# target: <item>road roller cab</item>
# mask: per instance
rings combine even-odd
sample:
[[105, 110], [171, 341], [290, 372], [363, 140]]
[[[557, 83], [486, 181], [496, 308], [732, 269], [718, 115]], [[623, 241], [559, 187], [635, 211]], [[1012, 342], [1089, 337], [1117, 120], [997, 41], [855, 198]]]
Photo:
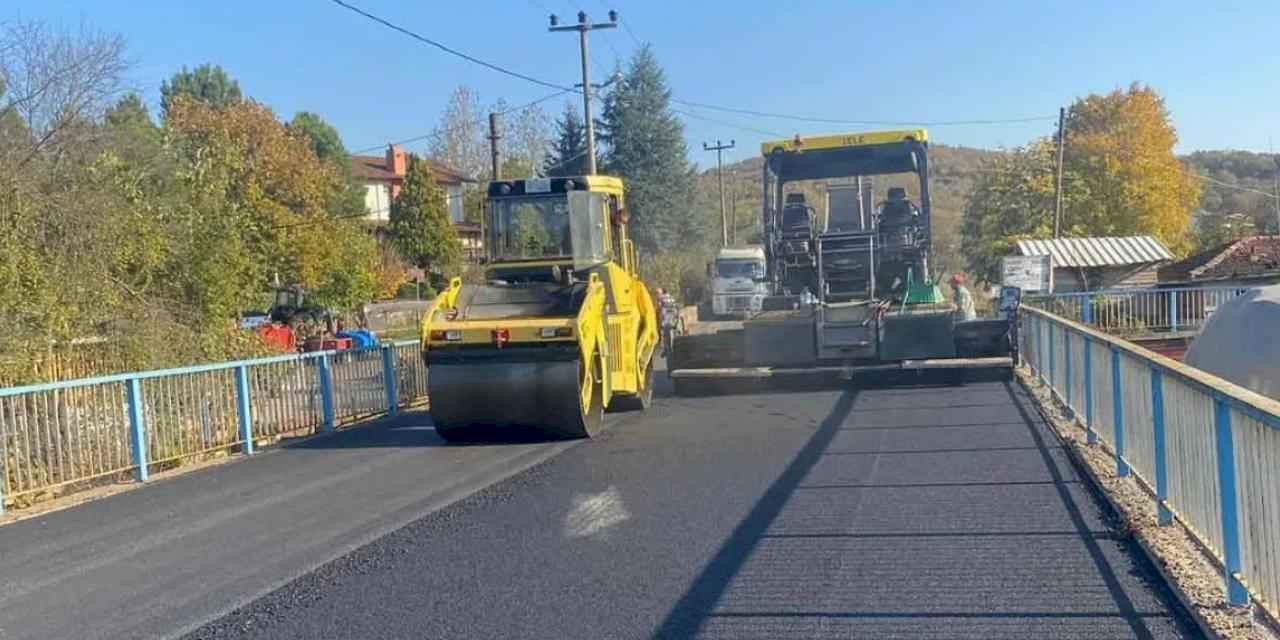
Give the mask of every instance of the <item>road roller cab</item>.
[[622, 180], [606, 176], [495, 181], [489, 185], [486, 218], [485, 284], [465, 284], [456, 277], [436, 299], [425, 315], [422, 333], [432, 419], [439, 434], [447, 439], [471, 438], [478, 427], [533, 426], [561, 436], [590, 437], [600, 428], [605, 410], [645, 409], [652, 399], [653, 359], [657, 337], [655, 305], [637, 274], [637, 255], [628, 235]]

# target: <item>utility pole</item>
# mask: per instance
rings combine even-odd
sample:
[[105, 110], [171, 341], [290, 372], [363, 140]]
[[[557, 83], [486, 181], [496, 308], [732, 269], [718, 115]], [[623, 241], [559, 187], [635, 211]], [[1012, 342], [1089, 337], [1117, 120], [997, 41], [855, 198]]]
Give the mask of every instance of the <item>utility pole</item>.
[[1274, 154], [1274, 148], [1269, 139], [1269, 147], [1272, 154], [1272, 158], [1273, 162], [1276, 166], [1276, 171], [1273, 180], [1273, 190], [1275, 201], [1274, 203], [1276, 216], [1277, 228], [1276, 234], [1280, 237], [1280, 155]]
[[592, 30], [616, 28], [618, 14], [614, 9], [608, 12], [610, 23], [589, 23], [587, 14], [583, 11], [577, 12], [578, 23], [574, 25], [559, 26], [559, 19], [555, 14], [549, 15], [550, 24], [549, 31], [553, 32], [562, 31], [577, 31], [580, 36], [580, 47], [586, 140], [586, 173], [593, 176], [596, 172], [596, 162], [594, 128], [591, 112], [592, 86], [590, 79], [588, 42], [587, 33]]
[[1060, 107], [1056, 143], [1056, 168], [1055, 204], [1054, 221], [1054, 238], [1061, 238], [1061, 228], [1063, 201], [1063, 192], [1062, 188], [1064, 155], [1064, 131], [1065, 109]]
[[[499, 126], [499, 114], [491, 111], [488, 115], [489, 127], [489, 135], [491, 159], [491, 173], [493, 182], [501, 179], [499, 141], [501, 137]], [[486, 216], [481, 210], [480, 221], [480, 235], [481, 251], [485, 251], [485, 245], [488, 241], [486, 236], [485, 221]]]
[[488, 138], [490, 142], [491, 164], [491, 170], [492, 180], [496, 181], [501, 179], [500, 166], [500, 158], [499, 141], [501, 137], [499, 129], [499, 114], [492, 112], [488, 114], [489, 128], [489, 133]]
[[716, 151], [717, 155], [717, 169], [720, 197], [720, 206], [722, 222], [722, 246], [729, 246], [729, 229], [726, 206], [722, 166], [722, 150], [733, 149], [735, 145], [735, 141], [731, 140], [729, 144], [725, 145], [718, 139], [713, 147], [704, 142], [703, 145], [704, 151]]

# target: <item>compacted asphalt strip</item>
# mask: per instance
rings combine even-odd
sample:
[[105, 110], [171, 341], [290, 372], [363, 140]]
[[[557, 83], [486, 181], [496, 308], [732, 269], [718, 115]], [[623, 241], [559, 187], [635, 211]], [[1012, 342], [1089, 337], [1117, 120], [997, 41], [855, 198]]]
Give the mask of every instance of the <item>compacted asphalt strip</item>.
[[0, 529], [0, 638], [592, 638], [1197, 638], [1157, 575], [1075, 470], [1021, 388], [1001, 381], [963, 385], [811, 390], [690, 398], [660, 397], [645, 414], [611, 414], [605, 435], [588, 442], [442, 444], [420, 413], [306, 442]]

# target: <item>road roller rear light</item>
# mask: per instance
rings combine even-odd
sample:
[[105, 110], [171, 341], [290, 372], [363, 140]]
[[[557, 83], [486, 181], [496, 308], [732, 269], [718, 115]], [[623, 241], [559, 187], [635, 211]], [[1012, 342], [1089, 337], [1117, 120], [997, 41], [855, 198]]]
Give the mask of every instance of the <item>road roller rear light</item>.
[[434, 330], [430, 332], [430, 339], [433, 341], [460, 341], [462, 338], [462, 331], [458, 330]]
[[544, 327], [540, 329], [540, 337], [545, 339], [561, 337], [570, 337], [573, 335], [571, 327]]
[[499, 328], [492, 331], [492, 337], [494, 344], [497, 348], [502, 348], [506, 343], [510, 342], [510, 333], [509, 329], [503, 328]]

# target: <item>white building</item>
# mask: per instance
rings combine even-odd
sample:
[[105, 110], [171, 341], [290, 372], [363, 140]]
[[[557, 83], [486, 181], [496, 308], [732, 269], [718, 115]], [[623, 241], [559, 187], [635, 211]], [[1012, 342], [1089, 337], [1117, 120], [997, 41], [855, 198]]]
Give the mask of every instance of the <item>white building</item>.
[[[352, 175], [365, 184], [365, 202], [369, 220], [377, 224], [385, 224], [389, 219], [391, 203], [401, 190], [407, 169], [407, 155], [401, 146], [393, 144], [388, 146], [385, 156], [354, 155], [350, 157]], [[436, 181], [446, 194], [450, 218], [455, 226], [466, 257], [473, 260], [481, 254], [483, 247], [479, 225], [464, 221], [464, 185], [477, 181], [458, 170], [433, 160], [423, 158], [429, 164]]]

